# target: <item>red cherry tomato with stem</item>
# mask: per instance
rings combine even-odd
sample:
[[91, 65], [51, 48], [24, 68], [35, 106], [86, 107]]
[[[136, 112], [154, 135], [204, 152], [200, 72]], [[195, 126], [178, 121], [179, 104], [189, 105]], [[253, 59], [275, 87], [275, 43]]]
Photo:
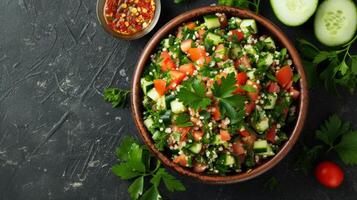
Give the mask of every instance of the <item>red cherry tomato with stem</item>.
[[315, 169], [315, 176], [318, 181], [323, 185], [326, 187], [331, 188], [336, 188], [340, 186], [344, 179], [344, 174], [341, 168], [336, 164], [332, 162], [328, 161], [324, 161], [317, 165], [317, 166]]

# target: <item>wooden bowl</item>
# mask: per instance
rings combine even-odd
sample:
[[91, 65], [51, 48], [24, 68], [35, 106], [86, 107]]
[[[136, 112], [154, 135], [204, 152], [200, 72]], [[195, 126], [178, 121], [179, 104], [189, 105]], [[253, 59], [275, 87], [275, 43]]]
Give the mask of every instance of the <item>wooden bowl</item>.
[[[155, 156], [166, 166], [176, 171], [180, 174], [195, 178], [206, 183], [225, 184], [239, 182], [248, 180], [258, 176], [272, 168], [287, 155], [298, 139], [303, 127], [306, 118], [308, 106], [308, 99], [307, 80], [300, 57], [292, 42], [288, 38], [279, 28], [267, 19], [252, 12], [235, 8], [223, 6], [215, 6], [211, 7], [203, 7], [186, 12], [174, 18], [158, 31], [148, 43], [143, 51], [136, 68], [132, 85], [132, 93], [131, 98], [132, 112], [136, 125], [143, 140]], [[150, 56], [153, 52], [161, 40], [168, 35], [176, 30], [182, 23], [194, 20], [208, 14], [218, 13], [216, 12], [225, 13], [229, 16], [236, 16], [242, 18], [249, 18], [257, 20], [260, 31], [273, 37], [280, 47], [285, 47], [288, 51], [295, 67], [301, 78], [299, 83], [301, 95], [298, 105], [298, 118], [295, 125], [292, 125], [290, 137], [275, 156], [248, 172], [234, 174], [225, 176], [211, 175], [196, 173], [187, 168], [182, 167], [174, 163], [165, 155], [157, 149], [154, 145], [151, 135], [143, 124], [143, 114], [142, 99], [143, 95], [141, 91], [140, 83], [140, 79], [144, 69], [150, 60]]]

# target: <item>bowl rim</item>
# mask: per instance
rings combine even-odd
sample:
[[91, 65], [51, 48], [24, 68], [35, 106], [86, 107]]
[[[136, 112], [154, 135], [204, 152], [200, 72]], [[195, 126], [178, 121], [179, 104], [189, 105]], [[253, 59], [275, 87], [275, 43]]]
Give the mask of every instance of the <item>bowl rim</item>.
[[[308, 98], [308, 90], [307, 81], [301, 59], [293, 44], [283, 31], [269, 20], [250, 11], [224, 6], [209, 6], [198, 8], [185, 12], [174, 18], [164, 25], [152, 38], [147, 44], [143, 50], [136, 67], [132, 84], [131, 104], [132, 114], [137, 128], [141, 137], [154, 155], [166, 166], [174, 170], [180, 174], [192, 177], [206, 183], [219, 184], [227, 184], [245, 181], [256, 177], [271, 169], [281, 161], [293, 147], [300, 135], [306, 119], [309, 99]], [[140, 90], [140, 79], [147, 62], [150, 58], [151, 53], [153, 52], [161, 40], [169, 34], [174, 31], [177, 27], [183, 23], [207, 14], [218, 13], [216, 12], [225, 13], [231, 16], [254, 19], [258, 22], [258, 26], [262, 26], [279, 42], [280, 46], [287, 48], [294, 65], [300, 76], [300, 93], [301, 93], [299, 105], [298, 119], [290, 136], [278, 153], [273, 157], [261, 165], [248, 172], [239, 173], [232, 175], [224, 176], [200, 174], [180, 166], [174, 163], [162, 152], [155, 147], [150, 134], [144, 125], [142, 116]]]
[[108, 0], [97, 0], [96, 8], [96, 12], [97, 18], [100, 24], [105, 31], [109, 34], [117, 38], [123, 39], [126, 40], [133, 40], [138, 39], [143, 37], [152, 31], [155, 27], [159, 20], [161, 12], [161, 0], [154, 0], [155, 2], [155, 10], [154, 17], [152, 21], [148, 27], [143, 30], [132, 35], [124, 35], [114, 31], [108, 26], [104, 17], [104, 10], [105, 2]]

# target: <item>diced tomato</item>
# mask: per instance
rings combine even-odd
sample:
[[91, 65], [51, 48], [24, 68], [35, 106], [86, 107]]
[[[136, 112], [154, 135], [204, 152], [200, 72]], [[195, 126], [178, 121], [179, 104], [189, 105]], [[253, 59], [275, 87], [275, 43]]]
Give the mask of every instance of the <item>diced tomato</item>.
[[216, 46], [214, 57], [219, 59], [226, 60], [228, 59], [228, 57], [227, 53], [225, 49], [225, 46], [222, 44], [220, 44]]
[[290, 66], [286, 65], [277, 71], [276, 76], [277, 79], [279, 84], [285, 89], [288, 89], [291, 82], [292, 85], [293, 72]]
[[245, 151], [243, 143], [239, 140], [235, 141], [232, 145], [233, 153], [237, 156], [243, 155], [246, 154], [246, 149]]
[[267, 89], [269, 93], [279, 93], [280, 92], [280, 88], [278, 84], [275, 82], [271, 82], [270, 84], [269, 82]]
[[157, 92], [160, 96], [164, 95], [166, 91], [166, 81], [161, 79], [157, 79], [159, 80], [154, 80], [153, 83], [154, 83], [154, 87]]
[[240, 72], [239, 74], [238, 72], [236, 79], [237, 77], [237, 83], [240, 85], [245, 85], [248, 79], [248, 77], [246, 73], [244, 72]]
[[172, 82], [174, 82], [178, 84], [180, 84], [185, 77], [186, 77], [186, 74], [183, 72], [175, 70], [170, 71], [170, 74]]
[[227, 141], [231, 140], [231, 136], [227, 130], [220, 130], [220, 137], [222, 141]]
[[211, 63], [211, 57], [209, 56], [205, 56], [207, 57], [202, 57], [197, 61], [197, 65], [200, 67], [204, 66], [204, 65], [209, 63], [210, 61]]
[[180, 142], [181, 140], [181, 142], [186, 140], [187, 139], [187, 135], [191, 129], [190, 127], [184, 127], [172, 126], [172, 131], [175, 132], [180, 133], [181, 135]]
[[202, 138], [204, 134], [204, 132], [202, 131], [193, 131], [192, 135], [193, 135], [195, 141], [200, 141]]
[[300, 92], [294, 88], [292, 86], [289, 90], [290, 94], [291, 95], [293, 99], [298, 99], [300, 95]]
[[290, 109], [286, 108], [284, 110], [283, 108], [283, 113], [282, 113], [285, 119], [288, 115], [289, 110]]
[[196, 23], [192, 22], [188, 22], [186, 25], [186, 27], [190, 30], [194, 30], [196, 26]]
[[182, 40], [180, 47], [183, 52], [187, 53], [190, 48], [191, 48], [193, 41], [192, 39], [188, 39], [183, 41]]
[[235, 67], [239, 67], [241, 66], [247, 68], [251, 68], [251, 63], [247, 55], [245, 55], [243, 56], [234, 62]]
[[239, 133], [242, 137], [246, 137], [250, 136], [250, 133], [246, 130], [242, 130], [244, 131], [239, 131]]
[[236, 37], [236, 40], [240, 41], [244, 39], [244, 33], [240, 31], [236, 30], [232, 30], [227, 34], [230, 35], [228, 38], [229, 41], [233, 41]]
[[213, 107], [212, 110], [212, 115], [213, 119], [217, 121], [221, 119], [221, 114], [219, 109], [218, 106], [217, 107]]
[[204, 37], [206, 30], [204, 29], [199, 29], [198, 32], [199, 38], [204, 38]]
[[171, 57], [167, 51], [163, 51], [160, 56], [162, 60], [161, 63], [161, 70], [165, 72], [169, 70], [172, 70], [176, 68], [176, 64], [175, 63], [171, 58]]
[[205, 171], [207, 167], [208, 166], [200, 163], [195, 162], [193, 165], [193, 171], [199, 173], [201, 173]]
[[252, 113], [255, 108], [255, 103], [253, 102], [251, 102], [247, 104], [246, 103], [245, 108], [246, 114], [249, 115]]
[[187, 64], [185, 64], [180, 66], [179, 69], [179, 71], [184, 73], [188, 75], [191, 75], [192, 76], [195, 70], [195, 66], [191, 63]]
[[188, 55], [191, 60], [195, 62], [199, 60], [201, 58], [205, 58], [206, 56], [206, 50], [203, 48], [191, 48], [188, 50], [188, 54], [190, 55]]
[[269, 130], [268, 130], [266, 135], [266, 139], [272, 143], [275, 143], [276, 141], [275, 139], [277, 131], [277, 125], [275, 124], [273, 124]]
[[254, 133], [250, 134], [249, 136], [242, 138], [244, 144], [246, 144], [248, 148], [252, 148], [255, 141], [256, 141], [257, 137]]
[[180, 155], [174, 158], [173, 162], [182, 166], [186, 167], [187, 165], [187, 157], [183, 154]]

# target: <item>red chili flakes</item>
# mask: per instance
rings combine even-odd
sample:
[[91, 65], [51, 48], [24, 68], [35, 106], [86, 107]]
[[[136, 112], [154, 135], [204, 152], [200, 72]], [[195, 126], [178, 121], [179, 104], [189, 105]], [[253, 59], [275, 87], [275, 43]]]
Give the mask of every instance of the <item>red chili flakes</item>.
[[105, 4], [104, 13], [105, 18], [106, 22], [110, 28], [120, 34], [127, 35], [131, 35], [141, 31], [148, 27], [154, 18], [156, 6], [154, 0], [107, 0]]

